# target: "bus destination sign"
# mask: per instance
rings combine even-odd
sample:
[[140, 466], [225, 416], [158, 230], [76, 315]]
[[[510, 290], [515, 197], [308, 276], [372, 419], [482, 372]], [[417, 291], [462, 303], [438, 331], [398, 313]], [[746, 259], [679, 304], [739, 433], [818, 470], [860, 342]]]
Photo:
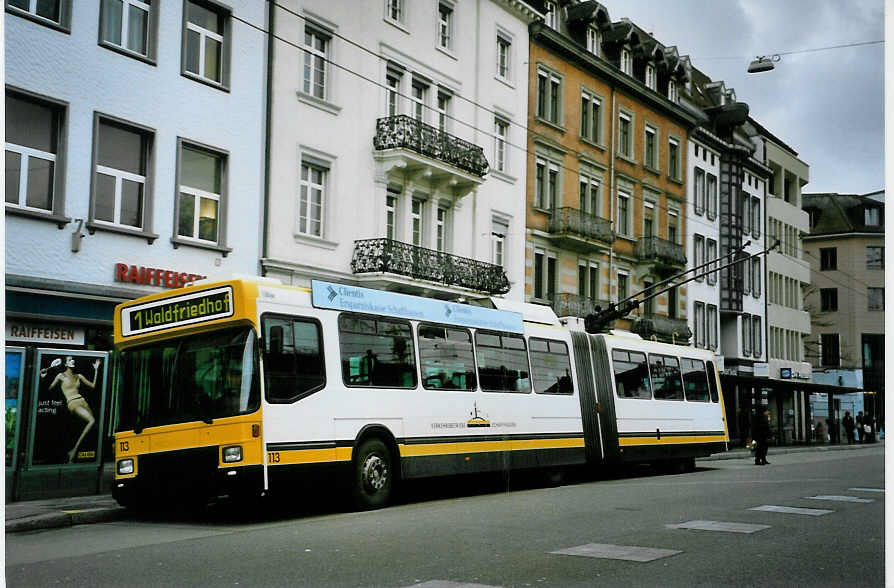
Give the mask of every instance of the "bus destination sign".
[[232, 286], [227, 286], [183, 295], [124, 308], [121, 312], [121, 335], [126, 337], [230, 317], [234, 315], [234, 299]]

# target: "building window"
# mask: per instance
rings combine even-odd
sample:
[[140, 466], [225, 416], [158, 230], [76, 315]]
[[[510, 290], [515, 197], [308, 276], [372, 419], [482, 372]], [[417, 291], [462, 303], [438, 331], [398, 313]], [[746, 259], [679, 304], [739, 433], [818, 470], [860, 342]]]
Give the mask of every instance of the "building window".
[[821, 312], [830, 312], [838, 310], [838, 292], [837, 288], [821, 288], [820, 292]]
[[618, 194], [617, 225], [616, 229], [618, 233], [627, 236], [631, 236], [630, 224], [631, 220], [630, 210], [631, 198], [630, 194], [619, 189]]
[[868, 287], [867, 292], [868, 302], [867, 311], [885, 311], [884, 288], [874, 287]]
[[535, 179], [534, 207], [546, 210], [551, 210], [556, 204], [556, 197], [558, 196], [559, 176], [559, 165], [539, 158], [536, 160]]
[[329, 170], [320, 165], [303, 161], [301, 165], [300, 190], [298, 206], [297, 233], [304, 235], [316, 237], [322, 237], [322, 224], [325, 199], [327, 174]]
[[503, 267], [505, 267], [506, 238], [509, 231], [509, 227], [507, 222], [500, 219], [492, 219], [492, 255], [491, 260], [493, 264]]
[[631, 133], [632, 127], [632, 121], [631, 116], [623, 112], [619, 114], [618, 139], [618, 150], [620, 155], [628, 158], [632, 158], [632, 137]]
[[820, 270], [823, 271], [837, 270], [837, 248], [831, 247], [833, 248], [820, 248]]
[[668, 82], [668, 99], [672, 102], [676, 103], [678, 100], [678, 88], [675, 80], [671, 79]]
[[599, 29], [593, 26], [588, 26], [586, 33], [586, 45], [589, 52], [600, 57], [601, 53], [601, 42], [602, 38]]
[[581, 172], [579, 178], [579, 201], [580, 208], [583, 212], [594, 216], [598, 216], [601, 210], [600, 187], [600, 183], [599, 179], [585, 172]]
[[152, 40], [151, 30], [154, 17], [153, 9], [157, 10], [157, 5], [153, 6], [149, 0], [103, 0], [101, 10], [101, 43], [130, 52], [147, 57], [153, 56], [154, 47], [150, 47]]
[[717, 306], [708, 304], [707, 307], [707, 313], [706, 317], [707, 325], [708, 347], [711, 349], [716, 350], [718, 346], [718, 319]]
[[752, 232], [752, 236], [756, 239], [760, 238], [762, 219], [760, 211], [760, 202], [759, 198], [751, 198], [751, 204], [750, 208]]
[[[702, 235], [696, 234], [694, 237], [694, 254], [695, 258], [694, 263], [695, 267], [699, 267], [705, 263], [705, 240]], [[704, 280], [704, 276], [700, 275], [703, 270], [698, 270], [700, 274], [697, 274], [696, 281], [700, 282]]]
[[693, 329], [694, 333], [693, 340], [696, 347], [701, 348], [707, 347], [705, 321], [705, 304], [702, 302], [694, 302], [694, 316]]
[[438, 10], [438, 43], [441, 48], [451, 50], [453, 43], [453, 9], [450, 5], [440, 2]]
[[651, 237], [655, 235], [655, 203], [645, 200], [643, 202], [643, 237]]
[[[716, 260], [717, 254], [717, 244], [715, 240], [708, 238], [706, 241], [706, 253], [707, 261], [712, 262], [707, 269], [715, 269], [719, 266]], [[707, 274], [707, 285], [713, 285], [717, 283], [717, 278], [718, 272], [714, 271]]]
[[602, 127], [601, 120], [602, 116], [601, 105], [601, 100], [590, 92], [583, 90], [581, 96], [581, 137], [598, 144], [601, 143], [601, 133]]
[[147, 171], [152, 141], [152, 134], [121, 123], [100, 118], [98, 121], [95, 154], [95, 173], [93, 185], [93, 208], [92, 220], [104, 224], [140, 229], [144, 228], [144, 217], [147, 201]]
[[747, 194], [743, 193], [741, 198], [742, 204], [742, 228], [744, 235], [748, 235], [751, 231], [751, 224], [750, 203], [750, 199]]
[[753, 349], [753, 356], [758, 359], [761, 357], [763, 351], [762, 348], [762, 338], [761, 317], [757, 315], [752, 315], [752, 327]]
[[303, 93], [322, 99], [327, 99], [327, 72], [329, 49], [331, 39], [329, 35], [323, 33], [318, 29], [306, 24], [305, 29], [303, 76]]
[[598, 264], [586, 261], [580, 261], [578, 268], [578, 291], [580, 296], [597, 302], [599, 298], [599, 268]]
[[864, 224], [867, 226], [880, 226], [880, 213], [879, 208], [875, 207], [868, 207], [864, 209]]
[[709, 173], [706, 176], [706, 187], [705, 191], [707, 216], [709, 220], [714, 220], [717, 215], [718, 192], [717, 185], [717, 177]]
[[543, 7], [545, 19], [545, 24], [553, 30], [558, 30], [558, 10], [556, 2], [552, 0], [544, 0]]
[[624, 73], [628, 75], [632, 75], [632, 58], [630, 50], [626, 48], [622, 48], [620, 54], [620, 70]]
[[667, 240], [677, 245], [679, 237], [679, 216], [677, 211], [673, 210], [668, 210], [667, 215], [668, 223], [667, 236]]
[[676, 287], [670, 288], [667, 293], [668, 299], [668, 307], [667, 309], [668, 317], [673, 318], [677, 318], [678, 315], [679, 305], [678, 291]]
[[400, 87], [401, 77], [398, 73], [389, 72], [386, 76], [386, 99], [388, 116], [397, 116], [400, 112]]
[[834, 333], [820, 335], [821, 355], [821, 365], [836, 367], [840, 365], [839, 340], [839, 334]]
[[645, 84], [647, 88], [654, 90], [656, 89], [656, 82], [655, 67], [651, 64], [647, 64], [645, 68]]
[[5, 175], [5, 200], [7, 205], [43, 212], [53, 212], [57, 207], [57, 157], [63, 112], [61, 107], [23, 95], [7, 91], [5, 100], [6, 114]]
[[226, 157], [222, 154], [194, 146], [181, 144], [180, 164], [179, 201], [177, 219], [177, 237], [209, 243], [221, 243], [222, 206], [225, 196], [225, 173]]
[[697, 166], [694, 170], [694, 208], [696, 216], [704, 214], [705, 208], [705, 171]]
[[436, 213], [436, 250], [442, 252], [447, 251], [448, 233], [448, 209], [442, 206], [438, 206]]
[[511, 48], [512, 44], [510, 39], [503, 35], [499, 34], [497, 36], [497, 76], [504, 80], [510, 80], [511, 76], [511, 69], [512, 61]]
[[411, 211], [412, 239], [412, 244], [416, 246], [422, 246], [424, 237], [424, 201], [420, 199], [415, 198], [412, 200]]
[[743, 314], [741, 318], [742, 331], [742, 354], [745, 356], [751, 356], [751, 351], [752, 328], [751, 321], [751, 315], [747, 314]]
[[449, 109], [450, 111], [451, 95], [447, 93], [438, 91], [437, 105], [436, 109], [438, 118], [438, 127], [441, 132], [447, 132], [450, 118]]
[[554, 73], [542, 69], [538, 69], [536, 116], [555, 124], [561, 124], [562, 79], [561, 77]]
[[396, 233], [395, 228], [398, 197], [396, 192], [389, 189], [386, 198], [386, 205], [385, 209], [386, 213], [386, 238], [393, 241], [396, 237]]
[[557, 262], [556, 258], [553, 254], [542, 251], [535, 251], [534, 260], [534, 297], [538, 299], [552, 301], [555, 295], [557, 272]]
[[866, 246], [866, 269], [884, 269], [884, 246]]
[[405, 15], [404, 8], [404, 0], [386, 0], [385, 5], [385, 11], [386, 19], [400, 23], [404, 22]]
[[420, 122], [425, 122], [425, 113], [427, 86], [418, 80], [414, 80], [412, 84], [411, 94], [412, 114], [414, 119]]
[[620, 302], [626, 300], [629, 296], [629, 275], [626, 273], [624, 273], [619, 270], [617, 274], [617, 301]]
[[508, 140], [509, 126], [508, 122], [499, 118], [495, 118], [494, 125], [495, 151], [494, 149], [494, 170], [501, 172], [507, 172], [506, 148]]
[[760, 297], [762, 290], [762, 280], [761, 261], [759, 257], [754, 257], [751, 259], [752, 289], [752, 293], [753, 297], [758, 298]]
[[648, 168], [657, 169], [658, 154], [657, 151], [657, 132], [655, 128], [646, 124], [645, 129], [644, 154], [644, 165]]
[[186, 1], [186, 13], [184, 33], [184, 50], [183, 67], [185, 73], [216, 85], [226, 86], [225, 73], [226, 69], [225, 64], [226, 57], [229, 52], [228, 41], [227, 13], [215, 5], [190, 0]]
[[55, 25], [66, 30], [70, 28], [71, 8], [71, 0], [6, 0], [6, 8], [11, 13], [28, 18], [42, 24]]
[[668, 174], [670, 178], [677, 180], [681, 180], [680, 144], [678, 140], [674, 138], [669, 138], [668, 145]]

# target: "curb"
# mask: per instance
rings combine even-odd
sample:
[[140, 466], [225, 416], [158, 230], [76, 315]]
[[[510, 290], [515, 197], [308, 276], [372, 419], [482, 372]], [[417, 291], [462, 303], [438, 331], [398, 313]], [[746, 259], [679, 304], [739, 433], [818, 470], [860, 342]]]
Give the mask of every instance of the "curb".
[[[879, 442], [875, 443], [847, 445], [818, 445], [787, 447], [783, 446], [777, 447], [770, 447], [770, 453], [778, 455], [783, 454], [818, 452], [855, 451], [866, 450], [878, 447], [884, 447], [884, 442]], [[714, 454], [708, 457], [702, 458], [697, 458], [697, 461], [711, 461], [753, 458], [754, 453], [741, 449], [735, 449], [727, 452]]]
[[127, 509], [120, 507], [98, 508], [58, 512], [26, 517], [17, 520], [7, 521], [5, 529], [6, 533], [13, 533], [72, 526], [82, 524], [88, 524], [121, 520], [126, 517]]

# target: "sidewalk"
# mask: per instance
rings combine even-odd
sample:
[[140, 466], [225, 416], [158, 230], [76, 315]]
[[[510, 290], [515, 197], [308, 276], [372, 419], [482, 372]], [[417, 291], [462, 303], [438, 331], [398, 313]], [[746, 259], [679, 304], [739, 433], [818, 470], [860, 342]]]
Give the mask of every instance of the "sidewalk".
[[[100, 494], [87, 496], [16, 502], [5, 504], [6, 534], [13, 533], [70, 526], [84, 524], [122, 520], [130, 516], [127, 509], [120, 507], [110, 494]], [[877, 443], [848, 445], [819, 445], [770, 447], [770, 456], [791, 453], [841, 451], [856, 451], [884, 447], [884, 440]], [[734, 449], [730, 451], [698, 459], [699, 462], [736, 459], [751, 459], [753, 454], [747, 449]]]

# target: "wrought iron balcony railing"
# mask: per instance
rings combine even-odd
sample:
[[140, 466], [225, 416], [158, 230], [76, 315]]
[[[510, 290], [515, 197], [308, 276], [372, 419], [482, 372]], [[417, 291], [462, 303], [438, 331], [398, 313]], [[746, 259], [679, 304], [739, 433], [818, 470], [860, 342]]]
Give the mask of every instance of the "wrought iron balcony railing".
[[482, 148], [417, 120], [407, 115], [399, 115], [378, 119], [373, 143], [376, 150], [399, 148], [405, 148], [443, 162], [480, 177], [487, 174], [489, 165]]
[[567, 233], [590, 239], [596, 239], [612, 244], [612, 233], [610, 220], [576, 209], [568, 207], [563, 207], [554, 211], [550, 219], [548, 229], [550, 233], [557, 234]]
[[590, 314], [595, 312], [597, 305], [602, 309], [608, 308], [609, 300], [593, 299], [587, 297], [569, 293], [559, 293], [552, 302], [552, 307], [556, 315], [560, 317], [565, 316], [571, 316], [583, 318]]
[[654, 335], [658, 340], [680, 344], [687, 344], [691, 336], [691, 332], [685, 319], [668, 317], [667, 316], [652, 314], [645, 314], [634, 322], [631, 330], [644, 338], [650, 338]]
[[497, 265], [429, 249], [385, 238], [355, 241], [351, 269], [354, 274], [382, 272], [395, 274], [469, 289], [490, 294], [503, 294], [509, 291], [510, 284], [502, 266]]
[[683, 246], [676, 243], [653, 236], [640, 238], [636, 245], [635, 252], [638, 259], [643, 260], [654, 260], [665, 265], [678, 266], [686, 266], [687, 260]]

